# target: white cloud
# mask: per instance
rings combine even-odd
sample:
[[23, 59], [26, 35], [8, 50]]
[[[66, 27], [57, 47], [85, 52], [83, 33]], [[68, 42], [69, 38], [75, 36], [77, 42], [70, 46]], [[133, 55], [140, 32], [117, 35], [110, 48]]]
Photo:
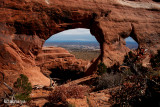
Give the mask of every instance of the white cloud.
[[55, 35], [76, 35], [74, 36], [79, 35], [85, 35], [90, 34], [90, 30], [89, 29], [85, 29], [79, 28], [77, 29], [73, 29], [64, 31], [57, 34]]
[[127, 42], [136, 42], [133, 38], [129, 37], [124, 40]]
[[73, 29], [64, 31], [56, 34], [52, 36], [47, 40], [50, 41], [54, 41], [59, 40], [57, 41], [63, 40], [67, 41], [71, 40], [82, 41], [96, 41], [95, 37], [91, 35], [90, 30], [88, 29], [79, 28], [77, 29]]

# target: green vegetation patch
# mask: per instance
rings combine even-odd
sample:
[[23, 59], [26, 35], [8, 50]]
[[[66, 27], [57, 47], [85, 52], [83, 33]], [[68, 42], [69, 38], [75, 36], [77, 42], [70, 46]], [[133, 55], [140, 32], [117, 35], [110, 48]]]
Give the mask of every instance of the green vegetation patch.
[[20, 76], [14, 84], [14, 88], [16, 89], [17, 94], [15, 95], [16, 99], [28, 101], [30, 100], [30, 96], [29, 96], [32, 91], [32, 87], [30, 82], [29, 81], [27, 76], [23, 74], [20, 75]]

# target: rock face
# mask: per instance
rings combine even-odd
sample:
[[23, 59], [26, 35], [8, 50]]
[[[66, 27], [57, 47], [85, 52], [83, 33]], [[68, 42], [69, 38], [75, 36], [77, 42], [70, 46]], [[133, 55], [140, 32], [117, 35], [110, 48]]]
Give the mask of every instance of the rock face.
[[52, 35], [57, 33], [68, 29], [79, 28], [88, 28], [95, 37], [100, 44], [101, 52], [100, 58], [108, 67], [116, 63], [122, 63], [123, 57], [129, 50], [125, 45], [124, 39], [130, 35], [139, 45], [139, 47], [143, 47], [155, 52], [158, 49], [160, 49], [160, 5], [158, 0], [98, 0], [1, 0], [0, 3], [0, 62], [0, 69], [5, 70], [15, 70], [19, 72], [25, 68], [32, 66], [36, 66], [35, 60], [37, 55], [41, 51], [43, 43], [47, 39]]
[[76, 71], [85, 72], [90, 65], [90, 62], [89, 61], [85, 61], [81, 59], [76, 59], [74, 55], [70, 54], [68, 51], [63, 48], [59, 47], [43, 47], [42, 50], [43, 51], [39, 53], [36, 59], [36, 65], [40, 67], [41, 68], [41, 72], [47, 76], [49, 76], [51, 74], [51, 70], [54, 69], [58, 69], [56, 68], [64, 70]]

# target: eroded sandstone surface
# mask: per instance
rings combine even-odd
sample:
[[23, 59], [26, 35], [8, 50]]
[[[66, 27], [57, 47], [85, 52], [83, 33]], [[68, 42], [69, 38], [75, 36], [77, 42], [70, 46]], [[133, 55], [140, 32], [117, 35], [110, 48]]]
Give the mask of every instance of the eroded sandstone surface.
[[41, 52], [37, 55], [36, 61], [36, 65], [40, 67], [42, 73], [46, 75], [48, 78], [52, 72], [52, 70], [60, 69], [65, 71], [66, 70], [74, 71], [85, 72], [89, 67], [91, 63], [88, 61], [87, 61], [80, 59], [76, 59], [74, 55], [70, 54], [68, 51], [63, 48], [59, 47], [43, 47]]
[[[37, 66], [35, 60], [39, 52], [41, 52], [44, 41], [48, 39], [52, 35], [65, 30], [75, 28], [88, 28], [95, 37], [100, 44], [101, 52], [99, 59], [103, 61], [108, 67], [116, 63], [120, 63], [123, 61], [123, 57], [129, 50], [125, 45], [124, 39], [130, 35], [139, 45], [141, 47], [148, 49], [148, 52], [156, 52], [157, 49], [160, 49], [160, 3], [156, 0], [0, 0], [0, 68], [2, 72], [6, 72], [11, 70], [18, 74], [22, 73], [24, 69]], [[18, 77], [11, 74], [7, 74], [8, 78], [14, 78]], [[32, 75], [35, 73], [34, 71]]]

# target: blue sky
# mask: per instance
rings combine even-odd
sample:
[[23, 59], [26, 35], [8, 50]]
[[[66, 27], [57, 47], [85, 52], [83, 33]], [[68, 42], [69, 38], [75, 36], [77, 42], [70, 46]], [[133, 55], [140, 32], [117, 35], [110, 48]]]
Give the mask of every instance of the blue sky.
[[[55, 35], [50, 37], [47, 41], [97, 41], [94, 36], [93, 37], [90, 33], [90, 30], [89, 29], [77, 28], [78, 29], [73, 29], [64, 31], [56, 34]], [[128, 42], [134, 42], [132, 38], [131, 39], [130, 37], [125, 40]]]

